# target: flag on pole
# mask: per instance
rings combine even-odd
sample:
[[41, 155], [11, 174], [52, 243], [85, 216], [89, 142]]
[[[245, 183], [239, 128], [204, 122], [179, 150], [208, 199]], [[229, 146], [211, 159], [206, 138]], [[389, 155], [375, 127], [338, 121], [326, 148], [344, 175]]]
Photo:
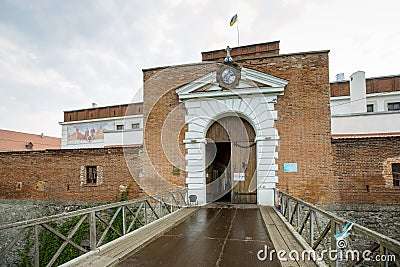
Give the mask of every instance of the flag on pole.
[[231, 18], [230, 25], [231, 26], [232, 26], [237, 22], [238, 18], [237, 14], [236, 14]]

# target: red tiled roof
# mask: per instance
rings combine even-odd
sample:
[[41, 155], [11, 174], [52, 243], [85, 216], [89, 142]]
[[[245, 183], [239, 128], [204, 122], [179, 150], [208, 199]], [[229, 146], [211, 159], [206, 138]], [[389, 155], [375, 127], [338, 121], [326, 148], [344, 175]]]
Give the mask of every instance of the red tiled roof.
[[[49, 149], [61, 149], [61, 138], [52, 137], [25, 133], [6, 130], [0, 130], [0, 151], [33, 151]], [[32, 148], [33, 149], [29, 149], [29, 148], [31, 142]]]

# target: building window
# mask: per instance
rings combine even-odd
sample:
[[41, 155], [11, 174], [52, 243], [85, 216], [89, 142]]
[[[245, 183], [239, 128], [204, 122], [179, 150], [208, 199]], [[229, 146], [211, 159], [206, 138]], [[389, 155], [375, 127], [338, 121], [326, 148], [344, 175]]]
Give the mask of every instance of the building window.
[[124, 130], [124, 125], [116, 125], [116, 130]]
[[399, 187], [400, 185], [400, 163], [393, 163], [392, 166], [393, 183], [393, 186]]
[[396, 102], [394, 103], [390, 103], [386, 104], [388, 105], [388, 111], [396, 111], [400, 110], [400, 102]]
[[86, 166], [86, 184], [92, 184], [96, 185], [97, 183], [97, 166]]
[[80, 169], [80, 186], [100, 186], [103, 182], [103, 170], [102, 166], [81, 166]]
[[372, 104], [368, 104], [367, 107], [367, 112], [374, 112], [374, 105]]
[[132, 129], [139, 129], [140, 128], [140, 124], [138, 123], [134, 123], [131, 125]]

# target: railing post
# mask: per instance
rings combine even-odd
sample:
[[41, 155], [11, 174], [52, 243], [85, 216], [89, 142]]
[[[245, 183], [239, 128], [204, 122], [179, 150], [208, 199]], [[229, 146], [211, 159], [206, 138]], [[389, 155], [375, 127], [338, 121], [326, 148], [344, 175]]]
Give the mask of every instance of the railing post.
[[170, 193], [169, 195], [169, 199], [171, 210], [171, 214], [173, 211], [173, 202], [172, 193]]
[[35, 267], [39, 267], [39, 233], [38, 229], [39, 225], [35, 225], [34, 228], [34, 265]]
[[300, 218], [301, 220], [300, 211], [300, 204], [298, 201], [297, 210], [297, 228], [301, 227], [300, 226]]
[[[380, 266], [383, 267], [388, 267], [388, 265], [387, 250], [382, 243], [380, 243]], [[385, 257], [385, 261], [382, 261], [382, 258]]]
[[314, 247], [314, 217], [315, 215], [313, 210], [310, 210], [310, 246], [313, 247]]
[[[331, 225], [331, 252], [334, 251], [337, 251], [337, 245], [336, 238], [334, 237], [336, 233], [337, 229], [337, 225], [335, 221], [333, 220], [330, 221]], [[337, 267], [338, 265], [338, 260], [336, 257], [336, 260], [331, 260], [330, 262], [330, 266], [333, 267]], [[330, 252], [330, 254], [331, 256], [332, 254]]]
[[290, 223], [291, 214], [292, 208], [291, 202], [291, 198], [288, 198], [287, 201], [287, 205], [286, 203], [288, 211], [287, 216], [288, 216], [287, 219], [289, 222]]
[[125, 206], [122, 206], [122, 224], [123, 230], [122, 228], [123, 232], [123, 235], [126, 235], [126, 217]]
[[281, 212], [283, 216], [285, 213], [285, 197], [282, 193], [281, 200]]
[[145, 225], [149, 224], [148, 223], [147, 216], [147, 201], [144, 201], [144, 215]]
[[95, 250], [96, 248], [96, 226], [95, 211], [94, 211], [90, 213], [89, 218], [90, 236], [90, 248], [91, 250]]
[[163, 199], [161, 195], [160, 200], [160, 217], [159, 215], [160, 218], [163, 217]]

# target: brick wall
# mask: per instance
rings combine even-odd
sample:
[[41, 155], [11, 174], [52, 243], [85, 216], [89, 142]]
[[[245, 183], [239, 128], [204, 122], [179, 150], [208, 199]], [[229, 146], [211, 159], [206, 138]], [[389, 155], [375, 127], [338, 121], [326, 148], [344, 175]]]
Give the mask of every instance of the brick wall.
[[[246, 58], [250, 58], [264, 56], [279, 55], [279, 41], [272, 42], [264, 43], [237, 47], [232, 48], [230, 53], [232, 58], [235, 60]], [[226, 56], [226, 52], [224, 48], [219, 50], [204, 52], [202, 52], [202, 61], [210, 61], [221, 62]]]
[[111, 106], [104, 107], [100, 107], [70, 111], [64, 111], [64, 122], [74, 121], [89, 120], [102, 118], [119, 117], [130, 115], [138, 115], [143, 113], [143, 103], [133, 103], [129, 105], [128, 109], [128, 104]]
[[[123, 148], [100, 148], [98, 149], [51, 150], [36, 152], [12, 152], [0, 153], [0, 199], [43, 200], [73, 200], [89, 202], [104, 202], [115, 201], [120, 194], [119, 185], [130, 185], [129, 198], [134, 198], [142, 196], [142, 192], [133, 179], [129, 171], [125, 161]], [[82, 166], [101, 166], [102, 170], [102, 184], [97, 186], [81, 186], [80, 174]], [[127, 157], [130, 162], [132, 174], [134, 176], [139, 176], [141, 164], [140, 157], [141, 147], [134, 148], [126, 148]]]
[[[144, 143], [144, 176], [149, 182], [143, 186], [153, 193], [163, 192], [170, 189], [174, 186], [184, 186], [186, 177], [185, 168], [185, 150], [183, 145], [184, 133], [186, 132], [185, 119], [185, 110], [183, 104], [179, 102], [178, 96], [175, 92], [176, 89], [216, 69], [216, 63], [201, 63], [198, 64], [175, 66], [167, 68], [160, 68], [143, 70], [144, 80]], [[173, 174], [173, 166], [180, 168], [179, 174]], [[167, 183], [161, 183], [164, 178]]]
[[331, 94], [332, 97], [345, 96], [350, 96], [350, 88], [349, 81], [342, 81], [340, 82], [334, 82], [330, 84]]
[[400, 187], [397, 188], [393, 187], [391, 163], [400, 163], [400, 137], [383, 137], [381, 138], [338, 139], [333, 140], [334, 172], [334, 176], [332, 194], [334, 197], [333, 202], [342, 203], [367, 203], [371, 204], [400, 203]]
[[367, 94], [378, 93], [387, 92], [400, 91], [400, 76], [389, 76], [387, 77], [383, 77], [366, 79], [366, 88]]
[[[246, 60], [239, 60], [239, 64], [289, 81], [283, 96], [279, 96], [275, 107], [278, 111], [278, 118], [276, 125], [280, 137], [279, 146], [278, 173], [279, 181], [278, 188], [312, 203], [329, 203], [332, 172], [331, 142], [329, 78], [328, 67], [328, 51], [264, 57]], [[298, 163], [298, 173], [283, 173], [283, 163]]]

